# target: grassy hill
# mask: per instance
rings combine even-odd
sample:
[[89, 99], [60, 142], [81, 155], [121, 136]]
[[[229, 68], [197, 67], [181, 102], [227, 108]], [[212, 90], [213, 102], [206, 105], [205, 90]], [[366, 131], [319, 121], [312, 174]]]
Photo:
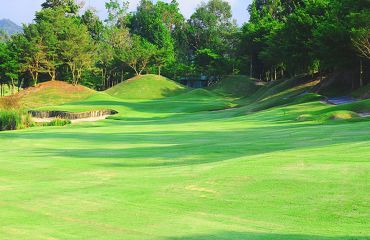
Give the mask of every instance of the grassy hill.
[[80, 100], [85, 99], [95, 93], [95, 91], [86, 87], [79, 85], [75, 86], [66, 82], [60, 81], [51, 81], [47, 82], [41, 83], [34, 87], [31, 87], [21, 91], [15, 95], [19, 100], [22, 107], [25, 108], [35, 108], [43, 106], [58, 105], [66, 103]]
[[[42, 109], [77, 111], [100, 108], [115, 109], [120, 113], [102, 121], [75, 124], [62, 127], [37, 127], [11, 132], [0, 132], [0, 239], [99, 239], [218, 240], [222, 239], [283, 240], [369, 240], [370, 197], [368, 193], [370, 178], [370, 117], [351, 116], [357, 112], [370, 111], [370, 100], [335, 106], [321, 102], [322, 96], [306, 92], [317, 83], [297, 78], [284, 82], [278, 81], [259, 87], [257, 91], [239, 92], [239, 99], [233, 95], [239, 88], [220, 91], [218, 86], [212, 91], [197, 89], [161, 99], [125, 99], [112, 96], [105, 92], [93, 94], [87, 98], [57, 106], [47, 106]], [[239, 108], [229, 109], [237, 103]], [[154, 80], [147, 85], [157, 85]]]
[[229, 76], [222, 79], [218, 82], [209, 88], [211, 90], [216, 93], [221, 94], [228, 96], [240, 97], [253, 95], [252, 94], [260, 88], [256, 83], [258, 82], [257, 81], [250, 78], [251, 77], [240, 75], [236, 75], [238, 76]]
[[106, 93], [112, 96], [123, 99], [157, 99], [176, 95], [185, 91], [186, 91], [186, 87], [167, 78], [161, 76], [149, 74], [135, 77], [131, 79], [125, 81], [107, 90]]

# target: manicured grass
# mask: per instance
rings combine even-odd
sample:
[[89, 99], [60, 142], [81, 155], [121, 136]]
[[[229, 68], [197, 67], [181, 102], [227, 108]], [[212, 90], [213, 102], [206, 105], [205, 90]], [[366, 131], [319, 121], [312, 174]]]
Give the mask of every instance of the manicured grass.
[[251, 80], [250, 77], [241, 75], [237, 75], [235, 76], [228, 76], [222, 79], [218, 82], [209, 88], [210, 89], [215, 92], [223, 95], [230, 96], [234, 96], [241, 97], [254, 94], [257, 90], [261, 88], [255, 84], [255, 80]]
[[49, 108], [76, 111], [87, 109], [105, 108], [117, 110], [119, 114], [103, 121], [56, 127], [39, 127], [13, 132], [0, 132], [0, 239], [154, 239], [173, 240], [238, 239], [331, 240], [370, 239], [370, 193], [370, 134], [369, 121], [349, 122], [345, 121], [307, 122], [296, 121], [303, 114], [322, 114], [332, 111], [331, 107], [318, 101], [277, 107], [257, 112], [250, 111], [257, 103], [252, 103], [241, 108], [225, 111], [208, 111], [231, 107], [230, 102], [215, 94], [198, 90], [173, 97], [157, 100], [122, 100], [103, 93], [98, 93], [84, 101]]

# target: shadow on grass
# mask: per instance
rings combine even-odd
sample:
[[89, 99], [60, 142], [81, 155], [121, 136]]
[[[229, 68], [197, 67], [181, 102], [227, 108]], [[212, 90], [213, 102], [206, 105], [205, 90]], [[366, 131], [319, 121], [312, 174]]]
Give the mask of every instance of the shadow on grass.
[[[93, 144], [90, 148], [79, 148], [74, 145], [62, 147], [37, 149], [33, 150], [37, 155], [50, 156], [59, 156], [84, 159], [104, 159], [103, 167], [144, 167], [177, 166], [218, 162], [275, 152], [314, 148], [318, 149], [338, 144], [368, 141], [368, 136], [359, 125], [354, 129], [349, 129], [340, 133], [341, 127], [336, 125], [330, 126], [320, 126], [320, 131], [315, 130], [316, 126], [310, 127], [305, 127], [301, 125], [260, 127], [222, 131], [167, 131], [162, 127], [162, 131], [119, 133], [94, 133], [72, 132], [22, 133], [17, 136], [25, 139], [40, 140], [44, 139], [57, 146], [60, 140], [69, 140], [77, 139], [82, 142], [86, 141]], [[128, 147], [122, 148], [122, 144], [129, 144]], [[130, 144], [143, 145], [130, 147]], [[109, 148], [109, 144], [114, 145]]]
[[370, 236], [325, 236], [293, 234], [280, 234], [258, 233], [254, 233], [232, 232], [220, 232], [222, 233], [217, 233], [210, 235], [199, 235], [179, 237], [171, 237], [165, 240], [369, 240]]

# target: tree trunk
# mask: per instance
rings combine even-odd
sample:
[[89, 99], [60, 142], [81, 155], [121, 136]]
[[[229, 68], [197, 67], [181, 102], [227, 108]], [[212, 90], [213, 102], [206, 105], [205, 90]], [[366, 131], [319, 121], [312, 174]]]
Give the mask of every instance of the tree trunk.
[[161, 66], [158, 66], [158, 74], [160, 77], [161, 73]]

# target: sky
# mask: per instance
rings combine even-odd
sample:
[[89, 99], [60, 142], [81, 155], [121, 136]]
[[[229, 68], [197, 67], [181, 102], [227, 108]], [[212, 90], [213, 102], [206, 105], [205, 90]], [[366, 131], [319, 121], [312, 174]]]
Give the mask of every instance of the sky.
[[[23, 23], [29, 23], [33, 20], [35, 11], [39, 11], [44, 0], [0, 0], [0, 19], [7, 18], [20, 25]], [[247, 7], [252, 0], [225, 0], [229, 2], [232, 7], [234, 17], [237, 21], [239, 25], [248, 20], [248, 16]], [[180, 9], [183, 14], [187, 18], [193, 13], [195, 8], [203, 1], [201, 0], [178, 0], [180, 5]], [[105, 0], [83, 0], [87, 3], [84, 5], [89, 5], [93, 7], [97, 10], [98, 14], [101, 18], [105, 18], [106, 14], [105, 8], [104, 6]], [[140, 0], [130, 0], [130, 11], [134, 11], [139, 1]], [[171, 0], [164, 0], [165, 2], [169, 2]]]

